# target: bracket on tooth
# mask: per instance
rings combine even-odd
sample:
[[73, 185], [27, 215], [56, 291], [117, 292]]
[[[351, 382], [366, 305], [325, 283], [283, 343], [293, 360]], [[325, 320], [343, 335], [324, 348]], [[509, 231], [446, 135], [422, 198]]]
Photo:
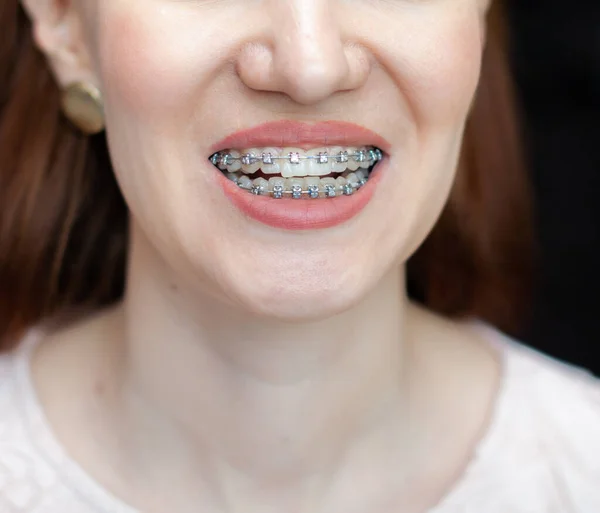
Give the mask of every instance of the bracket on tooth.
[[317, 162], [320, 164], [324, 164], [328, 163], [329, 159], [329, 156], [327, 152], [322, 152], [318, 154]]
[[249, 154], [244, 154], [241, 158], [241, 163], [244, 165], [251, 165], [255, 163], [259, 160], [254, 154], [248, 153]]
[[311, 198], [315, 199], [319, 197], [319, 187], [316, 185], [311, 185], [309, 186], [308, 187], [308, 194], [310, 197]]
[[336, 195], [335, 187], [332, 185], [326, 185], [325, 188], [325, 195], [330, 198], [333, 197], [337, 196]]

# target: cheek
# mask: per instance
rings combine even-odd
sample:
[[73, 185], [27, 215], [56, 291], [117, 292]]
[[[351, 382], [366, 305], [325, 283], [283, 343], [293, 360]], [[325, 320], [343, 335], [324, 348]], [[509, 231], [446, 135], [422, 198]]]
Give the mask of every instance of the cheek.
[[[429, 2], [427, 6], [403, 12], [402, 18], [404, 27], [402, 34], [387, 32], [387, 43], [379, 45], [390, 50], [385, 56], [388, 73], [392, 74], [396, 86], [402, 96], [405, 120], [411, 127], [412, 138], [402, 141], [399, 147], [407, 149], [394, 162], [394, 166], [400, 171], [393, 187], [389, 187], [384, 200], [390, 218], [398, 215], [398, 205], [407, 205], [399, 221], [400, 231], [409, 235], [403, 240], [402, 256], [406, 257], [420, 244], [433, 225], [445, 203], [454, 178], [464, 124], [478, 83], [482, 48], [482, 14], [470, 0], [453, 0], [449, 2]], [[442, 3], [464, 7], [442, 11]], [[383, 247], [387, 240], [379, 240], [378, 247]]]
[[483, 12], [474, 0], [453, 0], [446, 2], [425, 2], [417, 7], [399, 6], [398, 23], [383, 23], [377, 37], [376, 46], [383, 49], [382, 59], [403, 97], [414, 123], [420, 131], [460, 124], [466, 117], [479, 77], [483, 35]]
[[463, 122], [468, 112], [479, 78], [481, 64], [482, 42], [481, 24], [478, 14], [469, 15], [465, 14], [452, 22], [436, 27], [431, 38], [423, 38], [414, 47], [412, 56], [415, 60], [413, 79], [410, 89], [415, 111], [420, 125], [435, 121], [440, 127]]
[[[146, 4], [135, 0], [130, 2], [106, 2], [101, 9], [100, 17], [103, 21], [99, 35], [99, 59], [107, 108], [117, 114], [128, 113], [147, 121], [160, 118], [165, 120], [175, 118], [174, 113], [192, 113], [189, 103], [193, 100], [195, 91], [211, 76], [210, 72], [215, 66], [219, 49], [206, 43], [214, 39], [214, 26], [218, 26], [219, 22], [207, 26], [201, 22], [198, 10], [185, 5], [171, 6]], [[202, 48], [211, 48], [210, 52], [199, 51]]]

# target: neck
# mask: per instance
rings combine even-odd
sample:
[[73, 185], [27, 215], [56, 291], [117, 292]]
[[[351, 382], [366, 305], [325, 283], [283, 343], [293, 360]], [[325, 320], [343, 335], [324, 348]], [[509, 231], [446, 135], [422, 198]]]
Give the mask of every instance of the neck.
[[149, 250], [133, 245], [128, 289], [121, 313], [124, 338], [121, 376], [129, 413], [130, 432], [140, 432], [140, 424], [152, 425], [148, 439], [134, 444], [148, 444], [154, 453], [164, 448], [163, 458], [175, 458], [175, 454], [195, 455], [212, 487], [222, 487], [233, 473], [256, 489], [311, 486], [317, 481], [321, 487], [341, 466], [358, 469], [378, 465], [382, 468], [393, 450], [404, 451], [400, 446], [407, 409], [406, 378], [408, 315], [411, 309], [406, 300], [402, 270], [389, 273], [369, 295], [351, 309], [333, 317], [312, 322], [276, 322], [257, 317], [215, 299], [213, 295], [189, 294], [161, 270]]

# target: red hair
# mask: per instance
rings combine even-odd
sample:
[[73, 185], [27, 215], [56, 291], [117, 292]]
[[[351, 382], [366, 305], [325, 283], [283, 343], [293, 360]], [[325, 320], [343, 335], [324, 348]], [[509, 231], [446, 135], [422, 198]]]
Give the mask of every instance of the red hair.
[[[13, 345], [27, 327], [70, 306], [98, 307], [118, 300], [123, 293], [127, 238], [127, 209], [114, 178], [104, 135], [85, 137], [61, 117], [59, 102], [60, 94], [46, 62], [33, 42], [30, 24], [17, 0], [3, 0], [0, 6], [0, 244], [0, 349]], [[498, 12], [492, 12], [489, 27], [489, 41], [484, 56], [481, 83], [468, 124], [458, 176], [447, 207], [429, 237], [408, 263], [409, 290], [429, 308], [451, 316], [475, 315], [513, 333], [517, 330], [527, 296], [530, 271], [530, 235], [529, 200], [517, 127], [513, 97]]]

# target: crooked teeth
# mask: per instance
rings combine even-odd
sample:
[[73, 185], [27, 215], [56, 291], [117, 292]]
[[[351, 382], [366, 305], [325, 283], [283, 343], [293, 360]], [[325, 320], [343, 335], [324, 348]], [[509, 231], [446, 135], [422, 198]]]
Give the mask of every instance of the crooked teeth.
[[214, 154], [211, 158], [211, 162], [224, 172], [233, 173], [239, 171], [246, 174], [252, 174], [260, 170], [265, 174], [281, 175], [285, 178], [313, 176], [324, 176], [333, 172], [339, 173], [361, 169], [367, 169], [383, 158], [381, 150], [373, 147], [337, 147], [317, 148], [306, 152], [298, 148], [289, 147], [283, 148], [251, 148], [240, 151], [234, 150], [228, 150]]

